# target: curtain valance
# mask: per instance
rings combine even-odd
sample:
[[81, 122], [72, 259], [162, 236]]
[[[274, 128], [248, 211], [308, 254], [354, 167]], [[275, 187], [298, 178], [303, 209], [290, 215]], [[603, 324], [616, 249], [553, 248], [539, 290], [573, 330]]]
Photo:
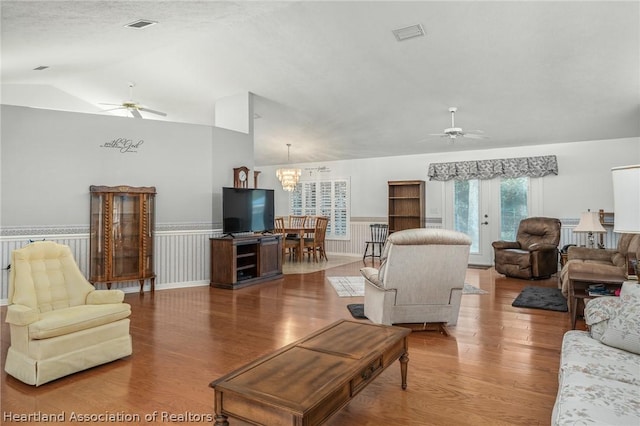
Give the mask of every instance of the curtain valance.
[[457, 162], [441, 163], [432, 163], [429, 165], [428, 174], [430, 180], [445, 181], [454, 179], [457, 180], [490, 179], [496, 177], [512, 178], [525, 176], [530, 177], [540, 177], [552, 174], [558, 175], [557, 159], [555, 155], [549, 156], [525, 157], [519, 158], [499, 159]]

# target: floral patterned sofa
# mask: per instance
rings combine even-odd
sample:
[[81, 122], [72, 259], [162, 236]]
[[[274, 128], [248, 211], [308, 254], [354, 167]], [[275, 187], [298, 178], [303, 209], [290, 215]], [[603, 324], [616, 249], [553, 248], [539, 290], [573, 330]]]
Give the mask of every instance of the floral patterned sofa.
[[559, 388], [551, 419], [551, 425], [640, 425], [640, 287], [638, 283], [624, 282], [620, 297], [600, 297], [589, 301], [585, 309], [585, 320], [589, 328], [589, 332], [575, 330], [567, 332], [563, 339], [559, 375]]

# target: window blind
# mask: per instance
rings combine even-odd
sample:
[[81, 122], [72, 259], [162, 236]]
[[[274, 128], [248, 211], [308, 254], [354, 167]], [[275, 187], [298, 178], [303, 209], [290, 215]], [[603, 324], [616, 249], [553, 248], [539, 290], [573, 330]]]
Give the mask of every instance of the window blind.
[[346, 179], [336, 179], [334, 180], [310, 181], [304, 181], [298, 182], [295, 189], [290, 193], [289, 204], [289, 212], [293, 215], [325, 216], [329, 218], [326, 237], [334, 239], [347, 239], [349, 236], [349, 226], [350, 216], [349, 211], [350, 199], [349, 181]]

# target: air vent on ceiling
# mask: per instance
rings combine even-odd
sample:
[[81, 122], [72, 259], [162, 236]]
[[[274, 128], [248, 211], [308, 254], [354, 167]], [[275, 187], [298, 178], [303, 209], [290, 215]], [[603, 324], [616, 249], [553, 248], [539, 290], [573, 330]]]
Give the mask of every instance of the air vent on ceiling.
[[157, 22], [149, 20], [141, 19], [125, 25], [125, 27], [133, 28], [136, 29], [140, 29], [148, 27], [152, 25], [157, 24]]
[[424, 36], [425, 32], [421, 24], [414, 25], [398, 29], [392, 31], [397, 40], [398, 41], [402, 41], [417, 37]]
[[39, 71], [44, 70], [49, 68], [49, 66], [39, 66], [33, 69], [34, 70]]

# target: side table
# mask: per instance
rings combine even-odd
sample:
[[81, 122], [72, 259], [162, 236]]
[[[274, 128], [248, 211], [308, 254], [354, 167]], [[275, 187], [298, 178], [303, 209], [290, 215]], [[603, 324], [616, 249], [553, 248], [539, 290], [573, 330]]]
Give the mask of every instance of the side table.
[[578, 299], [584, 300], [599, 296], [589, 296], [587, 289], [588, 289], [589, 285], [598, 284], [604, 284], [608, 290], [617, 289], [621, 287], [624, 280], [608, 276], [579, 272], [569, 272], [569, 307], [572, 317], [572, 329], [575, 329], [577, 310], [577, 303]]

